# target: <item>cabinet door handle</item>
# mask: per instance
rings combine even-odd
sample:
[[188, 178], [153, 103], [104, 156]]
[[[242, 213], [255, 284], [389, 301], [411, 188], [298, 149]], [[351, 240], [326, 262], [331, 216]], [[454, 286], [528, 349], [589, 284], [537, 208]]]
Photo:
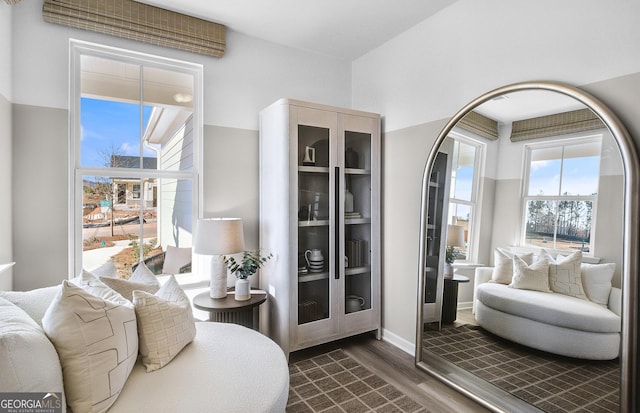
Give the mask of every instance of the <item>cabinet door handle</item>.
[[340, 180], [340, 167], [336, 166], [335, 169], [335, 174], [334, 181], [335, 186], [334, 190], [335, 196], [335, 242], [334, 246], [335, 252], [334, 259], [335, 267], [335, 271], [334, 278], [339, 280], [340, 276], [340, 264], [341, 260], [339, 259], [340, 255], [340, 213], [339, 215], [340, 207], [340, 192], [339, 188]]

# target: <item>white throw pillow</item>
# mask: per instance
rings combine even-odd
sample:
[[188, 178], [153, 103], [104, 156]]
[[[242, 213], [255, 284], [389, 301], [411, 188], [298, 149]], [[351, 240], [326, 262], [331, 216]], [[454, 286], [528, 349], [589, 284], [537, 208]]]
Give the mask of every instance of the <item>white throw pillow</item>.
[[21, 291], [0, 291], [0, 297], [16, 305], [26, 312], [38, 325], [42, 326], [42, 319], [48, 307], [60, 289], [59, 285], [56, 286], [46, 287], [23, 292]]
[[[63, 384], [62, 369], [55, 349], [39, 325], [23, 310], [7, 300], [0, 298], [0, 392], [47, 392], [63, 393]], [[66, 407], [63, 397], [60, 401], [63, 412]]]
[[583, 284], [587, 297], [592, 301], [607, 308], [612, 285], [611, 281], [615, 271], [616, 263], [590, 264], [583, 263], [581, 266], [581, 271]]
[[63, 370], [64, 386], [68, 404], [74, 412], [104, 412], [113, 404], [120, 393], [137, 359], [138, 339], [135, 313], [132, 304], [98, 280], [90, 280], [82, 288], [65, 280], [60, 291], [49, 307], [43, 319], [43, 328], [58, 353]]
[[109, 260], [109, 261], [99, 267], [94, 269], [89, 272], [97, 277], [103, 276], [108, 277], [114, 277], [114, 278], [118, 276], [114, 261]]
[[505, 284], [509, 284], [511, 283], [514, 270], [513, 263], [513, 257], [516, 256], [520, 257], [528, 265], [532, 264], [533, 260], [533, 253], [516, 254], [510, 251], [499, 248], [495, 248], [494, 253], [494, 266], [490, 282]]
[[140, 354], [148, 372], [160, 369], [167, 364], [188, 344], [194, 339], [196, 331], [190, 300], [176, 281], [175, 277], [171, 275], [168, 280], [155, 295], [140, 291], [133, 291], [133, 300], [137, 317], [140, 345]]
[[582, 299], [588, 300], [584, 290], [581, 275], [582, 251], [576, 251], [567, 256], [558, 255], [555, 260], [545, 249], [541, 249], [541, 257], [545, 257], [549, 262], [549, 284], [552, 291], [562, 294]]
[[129, 301], [133, 302], [133, 291], [135, 290], [144, 291], [153, 294], [159, 290], [160, 286], [155, 284], [149, 284], [134, 282], [128, 280], [116, 278], [106, 277], [100, 277], [99, 280], [117, 292]]
[[162, 274], [179, 274], [180, 268], [190, 263], [192, 259], [192, 253], [191, 248], [179, 248], [169, 245], [166, 249], [163, 265]]
[[155, 274], [149, 269], [143, 261], [141, 261], [136, 268], [136, 269], [131, 275], [128, 280], [133, 282], [142, 283], [150, 285], [156, 285], [160, 288], [160, 283], [157, 278]]
[[513, 260], [514, 272], [512, 281], [509, 285], [510, 288], [533, 290], [552, 293], [549, 287], [549, 263], [546, 258], [542, 258], [530, 265], [528, 265], [524, 260], [517, 256], [514, 256]]

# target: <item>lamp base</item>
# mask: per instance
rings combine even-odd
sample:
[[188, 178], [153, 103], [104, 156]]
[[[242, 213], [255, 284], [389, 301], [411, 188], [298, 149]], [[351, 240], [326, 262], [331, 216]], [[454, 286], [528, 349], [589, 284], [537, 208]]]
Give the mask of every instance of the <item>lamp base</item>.
[[214, 299], [219, 299], [227, 297], [227, 273], [222, 256], [216, 256], [211, 260], [210, 277], [210, 297]]

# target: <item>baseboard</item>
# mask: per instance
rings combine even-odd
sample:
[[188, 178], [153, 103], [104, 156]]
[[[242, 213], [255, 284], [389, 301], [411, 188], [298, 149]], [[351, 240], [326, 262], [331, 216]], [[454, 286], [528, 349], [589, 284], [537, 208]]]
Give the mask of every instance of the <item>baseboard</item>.
[[390, 330], [383, 329], [382, 334], [382, 338], [384, 341], [389, 343], [412, 356], [415, 356], [415, 344], [389, 331]]
[[472, 307], [472, 302], [459, 302], [457, 308], [458, 310], [463, 309], [471, 309]]

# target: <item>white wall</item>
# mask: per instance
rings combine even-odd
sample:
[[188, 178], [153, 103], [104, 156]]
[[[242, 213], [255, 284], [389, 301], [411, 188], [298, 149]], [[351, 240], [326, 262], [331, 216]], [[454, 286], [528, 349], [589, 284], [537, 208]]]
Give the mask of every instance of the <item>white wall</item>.
[[[11, 106], [10, 102], [11, 94], [11, 37], [11, 18], [10, 7], [3, 1], [0, 5], [0, 194], [3, 194], [3, 202], [0, 202], [0, 245], [0, 264], [13, 261], [12, 244], [12, 203], [6, 199], [4, 194], [10, 194], [12, 185], [11, 181], [12, 161], [11, 157], [12, 137]], [[12, 269], [0, 274], [0, 289], [12, 289]]]
[[640, 26], [635, 22], [640, 12], [640, 2], [627, 0], [617, 1], [615, 5], [597, 0], [541, 1], [505, 0], [461, 0], [352, 63], [353, 106], [383, 114], [384, 145], [383, 164], [383, 328], [406, 342], [414, 342], [417, 304], [417, 275], [420, 202], [420, 181], [426, 158], [445, 119], [451, 116], [472, 99], [496, 87], [515, 82], [545, 79], [583, 85], [623, 115], [628, 127], [640, 133], [640, 126], [636, 115], [638, 101], [631, 96], [640, 93], [640, 55], [637, 51], [640, 43]]

